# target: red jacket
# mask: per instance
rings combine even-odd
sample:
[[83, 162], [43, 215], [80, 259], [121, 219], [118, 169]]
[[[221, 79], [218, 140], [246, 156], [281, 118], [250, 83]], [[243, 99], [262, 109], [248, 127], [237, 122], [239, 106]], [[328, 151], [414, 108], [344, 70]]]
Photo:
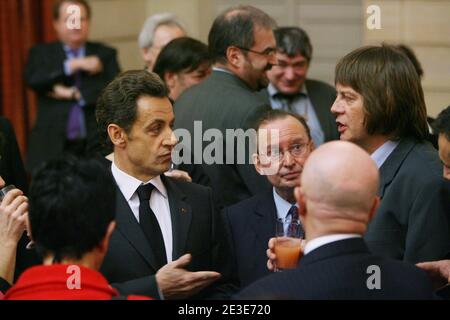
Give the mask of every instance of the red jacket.
[[[114, 297], [118, 297], [119, 293], [113, 288], [109, 284], [105, 278], [97, 271], [78, 265], [66, 265], [57, 264], [45, 266], [43, 265], [30, 268], [22, 274], [15, 285], [8, 291], [4, 297], [5, 300], [110, 300]], [[126, 300], [148, 300], [149, 298], [141, 296], [128, 296]]]

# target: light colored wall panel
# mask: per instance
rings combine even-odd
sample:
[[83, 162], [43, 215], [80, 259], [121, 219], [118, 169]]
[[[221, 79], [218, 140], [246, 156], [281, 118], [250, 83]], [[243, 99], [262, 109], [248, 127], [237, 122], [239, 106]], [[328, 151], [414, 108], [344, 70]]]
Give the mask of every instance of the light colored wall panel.
[[436, 92], [431, 90], [426, 87], [424, 87], [425, 95], [425, 99], [427, 107], [428, 114], [433, 117], [436, 117], [439, 113], [441, 111], [450, 105], [450, 91], [446, 92]]
[[211, 0], [165, 0], [163, 1], [147, 0], [147, 8], [146, 10], [147, 16], [160, 12], [171, 12], [177, 15], [185, 25], [190, 36], [201, 40], [202, 41], [206, 42], [209, 29], [213, 19], [214, 18], [212, 2]]
[[303, 0], [296, 2], [297, 20], [296, 25], [300, 26], [309, 34], [313, 47], [313, 58], [309, 72], [309, 77], [325, 81], [334, 85], [334, 69], [337, 62], [340, 58], [351, 50], [360, 46], [362, 42], [362, 33], [361, 0], [344, 0], [340, 1], [322, 0]]
[[423, 82], [424, 86], [433, 88], [448, 89], [450, 92], [449, 84], [450, 86], [450, 47], [445, 48], [443, 47], [426, 47], [423, 46], [419, 47], [412, 47], [414, 50], [424, 70], [425, 77]]
[[361, 0], [344, 0], [338, 1], [322, 0], [310, 1], [298, 1], [297, 4], [299, 23], [302, 24], [312, 21], [316, 23], [331, 24], [335, 22], [348, 24], [351, 23], [360, 23], [361, 19]]
[[94, 39], [119, 39], [132, 38], [137, 39], [137, 35], [145, 18], [145, 10], [146, 0], [129, 0], [125, 1], [121, 0], [91, 0], [90, 2], [92, 6], [93, 14], [91, 38]]
[[144, 65], [141, 55], [137, 48], [136, 41], [132, 39], [128, 41], [109, 42], [108, 44], [114, 47], [118, 50], [119, 54], [119, 61], [122, 71], [128, 70], [143, 69]]
[[[378, 44], [383, 41], [390, 42], [399, 42], [403, 36], [403, 22], [402, 18], [404, 14], [403, 9], [403, 1], [391, 0], [386, 0], [370, 1], [366, 0], [363, 1], [362, 14], [364, 18], [363, 23], [364, 36], [366, 44]], [[377, 30], [371, 30], [367, 29], [366, 24], [367, 19], [369, 16], [366, 12], [369, 5], [378, 5], [381, 10], [381, 29]]]
[[441, 45], [450, 46], [450, 1], [432, 1], [428, 0], [416, 1], [408, 0], [410, 1], [404, 1], [404, 24], [405, 40], [408, 42], [418, 42], [433, 45]]

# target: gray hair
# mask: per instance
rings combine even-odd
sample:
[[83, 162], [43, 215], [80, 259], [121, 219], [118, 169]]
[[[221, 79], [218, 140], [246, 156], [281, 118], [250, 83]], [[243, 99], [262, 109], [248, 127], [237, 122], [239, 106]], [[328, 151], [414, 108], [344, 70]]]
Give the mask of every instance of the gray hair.
[[157, 28], [162, 25], [176, 26], [185, 31], [185, 28], [183, 24], [177, 17], [177, 16], [172, 13], [167, 12], [165, 13], [161, 13], [155, 14], [147, 18], [140, 32], [138, 39], [138, 44], [141, 49], [152, 47], [154, 38], [154, 33]]

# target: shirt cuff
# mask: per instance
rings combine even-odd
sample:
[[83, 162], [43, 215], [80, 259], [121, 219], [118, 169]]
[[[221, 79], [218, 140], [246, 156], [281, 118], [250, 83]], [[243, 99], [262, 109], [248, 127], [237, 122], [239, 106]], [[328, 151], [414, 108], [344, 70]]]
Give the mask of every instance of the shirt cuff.
[[157, 281], [156, 284], [158, 292], [159, 295], [161, 300], [165, 300], [164, 296], [161, 290], [160, 289], [158, 283], [157, 285]]

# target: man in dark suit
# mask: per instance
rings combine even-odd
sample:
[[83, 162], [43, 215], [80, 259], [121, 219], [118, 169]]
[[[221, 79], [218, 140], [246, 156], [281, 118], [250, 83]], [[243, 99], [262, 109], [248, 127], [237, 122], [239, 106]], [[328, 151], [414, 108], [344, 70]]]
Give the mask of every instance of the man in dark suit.
[[393, 46], [382, 45], [360, 48], [346, 55], [337, 65], [335, 78], [337, 93], [337, 98], [330, 110], [335, 114], [341, 140], [353, 142], [365, 149], [377, 163], [381, 178], [378, 194], [381, 198], [381, 204], [365, 235], [366, 240], [371, 251], [377, 254], [414, 263], [442, 259], [450, 250], [450, 186], [442, 176], [442, 170], [437, 151], [425, 140], [428, 133], [425, 102], [420, 80], [411, 62]]
[[[439, 156], [443, 165], [443, 176], [450, 182], [450, 106], [440, 112], [433, 124], [433, 133], [438, 138]], [[438, 294], [450, 300], [450, 251], [445, 260], [426, 262], [416, 264], [421, 268], [423, 268], [430, 276], [436, 289], [439, 289]]]
[[[38, 109], [36, 122], [30, 136], [27, 158], [27, 168], [30, 172], [43, 162], [66, 152], [81, 155], [93, 152], [97, 141], [95, 118], [95, 103], [100, 92], [115, 76], [120, 71], [116, 57], [116, 50], [99, 43], [87, 42], [90, 23], [91, 9], [85, 0], [62, 0], [56, 2], [54, 8], [54, 26], [59, 40], [46, 44], [40, 44], [30, 49], [28, 61], [25, 72], [25, 81], [38, 95]], [[74, 15], [71, 6], [79, 7], [80, 17]]]
[[167, 87], [156, 74], [142, 70], [125, 72], [110, 83], [99, 98], [96, 114], [100, 132], [103, 136], [105, 142], [113, 145], [114, 159], [111, 168], [117, 186], [116, 213], [117, 228], [110, 239], [110, 245], [101, 270], [108, 280], [123, 294], [138, 294], [159, 298], [170, 299], [192, 297], [210, 297], [211, 292], [218, 293], [219, 288], [209, 286], [222, 275], [222, 280], [227, 281], [227, 261], [229, 254], [225, 247], [227, 243], [220, 218], [215, 210], [210, 188], [170, 178], [163, 175], [169, 168], [171, 160], [171, 152], [177, 141], [172, 130], [174, 119], [173, 110], [169, 100]]
[[[304, 163], [313, 149], [314, 144], [311, 139], [310, 132], [305, 120], [296, 114], [280, 110], [271, 110], [262, 116], [258, 121], [256, 127], [258, 131], [258, 142], [260, 146], [267, 146], [268, 150], [260, 150], [254, 157], [255, 167], [259, 174], [265, 175], [273, 187], [260, 194], [224, 209], [224, 215], [228, 225], [235, 258], [235, 265], [241, 288], [270, 273], [265, 264], [267, 260], [266, 254], [267, 243], [275, 234], [275, 223], [277, 218], [297, 219], [297, 210], [293, 190], [298, 185]], [[276, 153], [271, 151], [272, 132], [279, 134], [279, 146], [280, 152]], [[270, 174], [265, 170], [272, 165], [276, 169]], [[264, 131], [269, 132], [267, 137]]]
[[313, 49], [309, 38], [307, 34], [303, 29], [296, 27], [282, 27], [273, 31], [277, 42], [277, 58], [278, 64], [271, 69], [267, 73], [270, 83], [265, 93], [268, 94], [272, 108], [285, 110], [300, 114], [306, 119], [311, 132], [312, 138], [316, 146], [318, 146], [326, 141], [335, 140], [339, 138], [334, 117], [330, 111], [331, 106], [336, 97], [336, 92], [333, 87], [323, 82], [315, 80], [307, 79], [307, 75], [311, 62]]
[[425, 273], [413, 265], [377, 256], [371, 253], [362, 237], [370, 220], [374, 215], [379, 203], [377, 195], [379, 178], [379, 174], [375, 163], [364, 150], [353, 144], [346, 142], [337, 141], [324, 144], [311, 154], [305, 164], [301, 179], [300, 187], [295, 188], [295, 196], [299, 204], [299, 211], [306, 233], [306, 244], [303, 255], [296, 269], [288, 270], [268, 276], [256, 282], [238, 294], [237, 299], [433, 299], [432, 285]]
[[[270, 108], [256, 92], [267, 86], [268, 80], [265, 73], [275, 62], [275, 41], [272, 30], [275, 24], [274, 20], [259, 9], [249, 6], [237, 6], [227, 10], [216, 18], [209, 34], [209, 50], [215, 63], [212, 74], [203, 82], [186, 90], [175, 102], [176, 129], [187, 129], [194, 141], [200, 140], [203, 144], [199, 152], [190, 146], [185, 147], [193, 150], [195, 159], [202, 164], [211, 181], [211, 185], [221, 207], [233, 204], [264, 191], [268, 184], [264, 178], [258, 175], [250, 161], [251, 154], [247, 141], [242, 147], [238, 147], [238, 136], [227, 134], [227, 130], [241, 129], [246, 132], [251, 128], [258, 117]], [[219, 130], [221, 137], [215, 136], [215, 145], [221, 145], [215, 152], [215, 159], [209, 161], [202, 156], [208, 144], [203, 139], [203, 132], [209, 129]], [[244, 154], [244, 161], [239, 161], [238, 152]]]

